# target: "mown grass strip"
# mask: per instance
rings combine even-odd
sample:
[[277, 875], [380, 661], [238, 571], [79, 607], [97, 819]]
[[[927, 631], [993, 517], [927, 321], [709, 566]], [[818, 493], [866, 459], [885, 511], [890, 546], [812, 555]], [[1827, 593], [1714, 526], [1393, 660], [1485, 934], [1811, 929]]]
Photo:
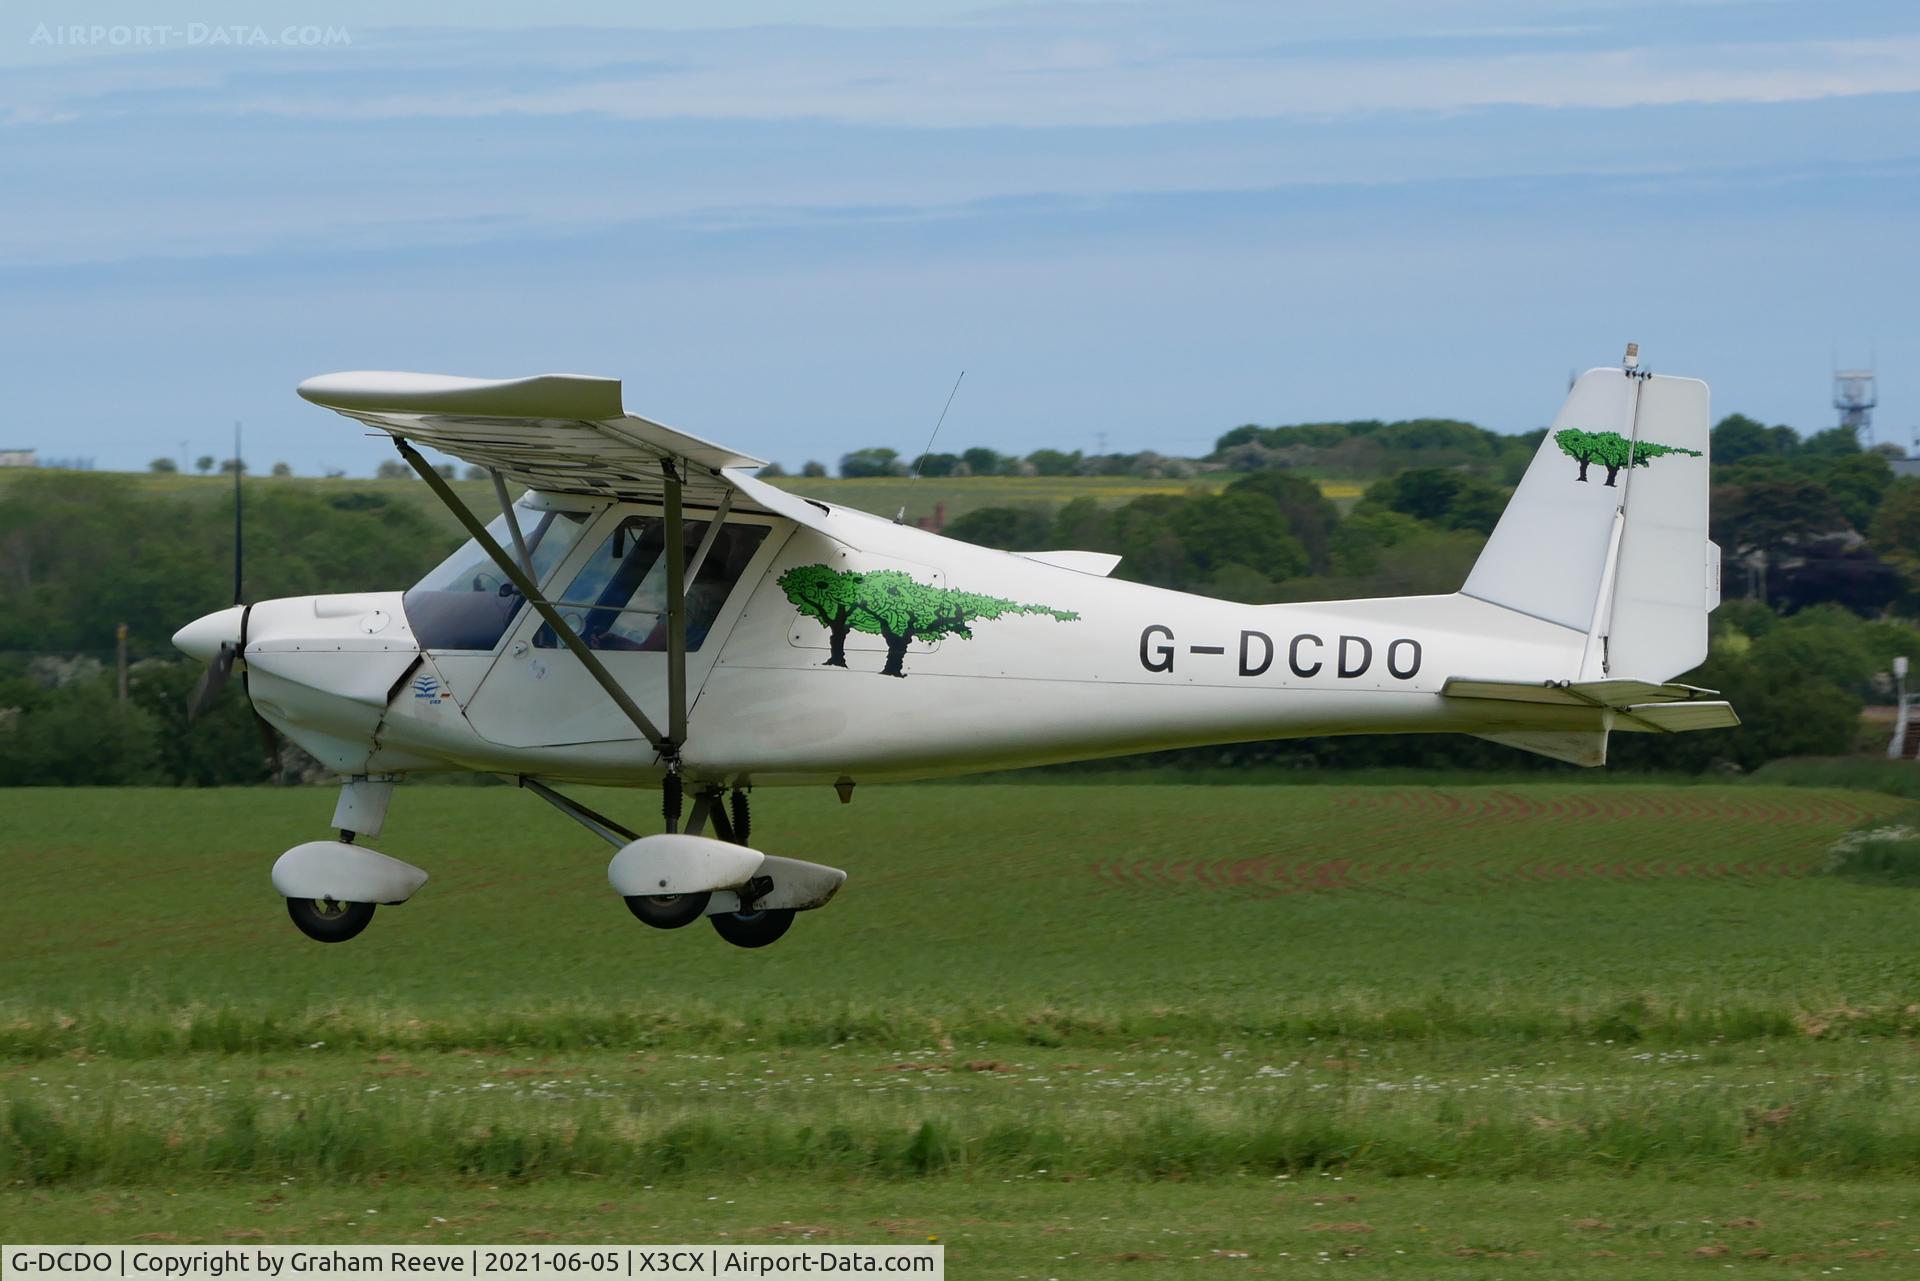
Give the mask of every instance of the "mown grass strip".
[[1485, 1098], [1465, 1089], [1383, 1102], [1366, 1091], [1296, 1092], [1282, 1099], [1157, 1106], [1120, 1115], [996, 1111], [955, 1104], [873, 1105], [810, 1112], [684, 1108], [667, 1099], [636, 1103], [583, 1100], [528, 1108], [446, 1098], [405, 1100], [333, 1095], [290, 1101], [233, 1093], [202, 1114], [162, 1114], [111, 1099], [61, 1104], [15, 1095], [0, 1113], [0, 1180], [27, 1185], [128, 1185], [232, 1179], [533, 1181], [587, 1176], [638, 1181], [787, 1174], [845, 1178], [911, 1179], [952, 1172], [1007, 1177], [1047, 1174], [1169, 1180], [1336, 1171], [1382, 1176], [1566, 1177], [1583, 1174], [1849, 1177], [1920, 1174], [1920, 1110], [1890, 1105], [1887, 1081], [1797, 1087], [1758, 1105], [1752, 1092], [1721, 1088], [1552, 1101]]
[[855, 1005], [748, 1012], [698, 1004], [672, 1010], [559, 1003], [542, 1007], [425, 1012], [360, 1006], [295, 1009], [229, 1004], [0, 1010], [0, 1056], [23, 1062], [79, 1053], [129, 1060], [190, 1054], [265, 1054], [315, 1047], [373, 1051], [505, 1049], [557, 1052], [599, 1049], [735, 1049], [750, 1041], [767, 1046], [908, 1045], [950, 1041], [1005, 1046], [1126, 1046], [1154, 1040], [1286, 1044], [1345, 1038], [1373, 1042], [1481, 1042], [1516, 1045], [1603, 1041], [1678, 1047], [1808, 1036], [1912, 1038], [1920, 1033], [1920, 1012], [1902, 1002], [1825, 1008], [1737, 999], [1678, 1002], [1633, 998], [1549, 1005], [1439, 1000], [1398, 1005], [1358, 998], [1312, 1005], [1085, 1009], [969, 1007], [910, 1012], [896, 1007]]

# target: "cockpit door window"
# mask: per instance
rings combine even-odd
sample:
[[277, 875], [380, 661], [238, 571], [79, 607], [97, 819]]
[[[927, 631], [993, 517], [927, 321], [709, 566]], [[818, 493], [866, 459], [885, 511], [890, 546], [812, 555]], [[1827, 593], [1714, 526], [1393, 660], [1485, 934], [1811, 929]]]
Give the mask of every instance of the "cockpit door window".
[[[631, 516], [621, 521], [554, 600], [562, 616], [593, 650], [665, 651], [667, 647], [665, 525], [659, 516]], [[698, 652], [727, 599], [768, 532], [764, 525], [723, 524], [686, 594], [687, 650]], [[689, 564], [706, 535], [709, 521], [689, 521], [684, 523], [684, 553]], [[534, 635], [536, 648], [557, 648], [559, 643], [551, 628], [543, 624]]]

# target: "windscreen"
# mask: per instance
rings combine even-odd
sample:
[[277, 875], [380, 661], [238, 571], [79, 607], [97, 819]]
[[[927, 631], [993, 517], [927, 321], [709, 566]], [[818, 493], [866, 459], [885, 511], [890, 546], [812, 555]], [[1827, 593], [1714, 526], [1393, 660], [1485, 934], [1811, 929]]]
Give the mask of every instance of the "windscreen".
[[[424, 650], [491, 650], [497, 645], [525, 601], [476, 540], [469, 540], [420, 580], [403, 598], [403, 607], [412, 630]], [[532, 561], [534, 582], [541, 585], [573, 546], [592, 513], [540, 511], [525, 498], [512, 509]], [[515, 550], [504, 514], [486, 525], [489, 536], [512, 556]]]

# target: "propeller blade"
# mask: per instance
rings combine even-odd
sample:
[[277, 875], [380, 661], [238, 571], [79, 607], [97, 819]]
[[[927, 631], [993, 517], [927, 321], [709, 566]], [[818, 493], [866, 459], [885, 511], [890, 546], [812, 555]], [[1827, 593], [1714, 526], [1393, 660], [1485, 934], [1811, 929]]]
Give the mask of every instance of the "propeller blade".
[[187, 713], [189, 722], [195, 721], [216, 701], [226, 685], [238, 652], [237, 647], [229, 643], [222, 643], [218, 653], [189, 695]]

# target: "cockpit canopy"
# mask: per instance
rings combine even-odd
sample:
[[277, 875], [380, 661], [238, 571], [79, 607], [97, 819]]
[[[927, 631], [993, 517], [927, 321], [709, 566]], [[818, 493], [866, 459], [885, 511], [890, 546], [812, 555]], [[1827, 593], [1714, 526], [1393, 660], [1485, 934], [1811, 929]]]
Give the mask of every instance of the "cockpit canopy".
[[[659, 515], [631, 511], [609, 518], [595, 550], [568, 572], [561, 588], [556, 573], [606, 509], [563, 510], [531, 491], [512, 509], [534, 567], [531, 576], [568, 624], [594, 650], [663, 651], [667, 648], [665, 522]], [[404, 594], [403, 605], [420, 646], [428, 650], [492, 651], [527, 602], [475, 540], [469, 540]], [[757, 521], [730, 521], [709, 535], [710, 520], [686, 520], [683, 530], [688, 586], [685, 597], [687, 650], [697, 651], [770, 529]], [[489, 535], [512, 555], [513, 540], [504, 515], [487, 525]], [[532, 638], [536, 648], [558, 648], [553, 628], [542, 625]]]

